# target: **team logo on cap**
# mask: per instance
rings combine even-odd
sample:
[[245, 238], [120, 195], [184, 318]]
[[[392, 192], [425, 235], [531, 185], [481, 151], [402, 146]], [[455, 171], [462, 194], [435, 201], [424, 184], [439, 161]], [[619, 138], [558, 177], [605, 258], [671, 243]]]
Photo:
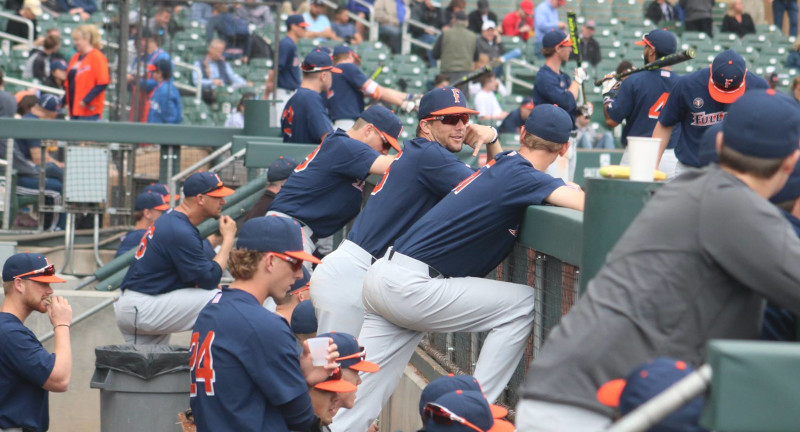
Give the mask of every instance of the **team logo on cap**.
[[695, 98], [692, 103], [694, 108], [701, 108], [704, 106], [704, 102], [703, 99], [698, 97], [699, 98]]
[[733, 80], [731, 79], [725, 79], [724, 86], [725, 89], [729, 89], [731, 84], [732, 84]]
[[457, 89], [452, 89], [452, 91], [454, 98], [454, 103], [460, 103], [460, 91]]

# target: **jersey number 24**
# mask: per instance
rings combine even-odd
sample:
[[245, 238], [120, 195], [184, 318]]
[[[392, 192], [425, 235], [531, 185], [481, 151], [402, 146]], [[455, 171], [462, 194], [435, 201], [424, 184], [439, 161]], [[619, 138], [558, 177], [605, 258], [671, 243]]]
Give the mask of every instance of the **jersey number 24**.
[[211, 349], [215, 335], [214, 331], [208, 331], [202, 343], [200, 341], [200, 334], [194, 331], [191, 336], [190, 349], [190, 373], [194, 375], [194, 379], [190, 386], [190, 396], [194, 398], [197, 394], [197, 383], [204, 382], [204, 390], [207, 396], [214, 396], [214, 392], [215, 372], [213, 368], [213, 358]]

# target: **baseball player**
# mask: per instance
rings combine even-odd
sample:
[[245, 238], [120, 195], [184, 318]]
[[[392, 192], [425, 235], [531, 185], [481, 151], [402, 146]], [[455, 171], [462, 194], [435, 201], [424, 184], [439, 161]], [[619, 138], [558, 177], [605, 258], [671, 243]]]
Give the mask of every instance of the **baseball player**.
[[[286, 103], [289, 99], [300, 86], [301, 82], [300, 67], [300, 61], [297, 52], [297, 41], [305, 36], [308, 25], [301, 14], [287, 16], [285, 23], [287, 28], [285, 37], [279, 42], [278, 53], [278, 78], [276, 94], [277, 103], [272, 114], [271, 124], [278, 127], [281, 123], [280, 118]], [[274, 69], [271, 69], [266, 80], [266, 86], [264, 99], [272, 99]]]
[[[55, 275], [55, 269], [42, 254], [21, 253], [9, 257], [4, 264], [2, 273], [4, 297], [0, 309], [0, 390], [0, 431], [46, 431], [49, 427], [48, 391], [66, 392], [71, 379], [72, 361], [70, 342], [70, 325], [72, 321], [72, 310], [67, 300], [59, 296], [54, 296], [50, 284], [66, 282]], [[54, 349], [52, 354], [47, 352], [32, 331], [23, 324], [33, 311], [47, 314], [54, 330]]]
[[277, 300], [275, 312], [282, 316], [289, 323], [291, 323], [291, 318], [296, 307], [299, 303], [307, 299], [308, 295], [308, 285], [310, 277], [310, 272], [303, 266], [302, 273], [302, 277], [294, 282], [286, 296]]
[[[424, 418], [424, 408], [429, 402], [433, 402], [440, 397], [446, 394], [460, 390], [463, 391], [473, 391], [483, 393], [483, 389], [477, 379], [469, 375], [460, 375], [448, 374], [430, 382], [423, 390], [420, 398], [419, 407], [420, 416]], [[505, 417], [508, 413], [507, 409], [498, 405], [490, 404], [489, 406], [493, 418], [498, 419]]]
[[497, 398], [510, 378], [524, 350], [533, 319], [534, 292], [529, 286], [484, 278], [511, 251], [527, 206], [546, 203], [583, 210], [584, 193], [541, 171], [567, 150], [572, 121], [568, 113], [561, 108], [546, 104], [535, 106], [525, 124], [520, 151], [500, 153], [485, 166], [462, 182], [396, 240], [386, 254], [368, 269], [364, 282], [363, 299], [366, 315], [359, 339], [382, 370], [364, 377], [354, 409], [340, 413], [335, 430], [366, 430], [368, 418], [374, 418], [391, 395], [424, 332], [470, 332], [489, 331], [477, 362], [474, 375], [482, 383], [490, 402]]
[[720, 162], [701, 169], [689, 170], [659, 190], [638, 215], [607, 256], [604, 266], [588, 285], [585, 295], [549, 334], [548, 339], [530, 367], [517, 409], [518, 429], [528, 431], [601, 430], [610, 423], [613, 411], [597, 402], [595, 395], [601, 384], [627, 375], [634, 367], [650, 359], [665, 356], [682, 359], [694, 367], [702, 363], [709, 339], [755, 339], [758, 335], [765, 297], [795, 312], [800, 312], [800, 266], [800, 241], [785, 218], [767, 199], [783, 187], [800, 157], [800, 109], [792, 100], [771, 90], [749, 90], [728, 108], [722, 131], [716, 139]]
[[[670, 70], [670, 66], [655, 70], [642, 72], [628, 76], [624, 81], [618, 82], [613, 78], [614, 73], [607, 75], [606, 78], [612, 77], [603, 83], [603, 112], [608, 126], [614, 128], [625, 120], [626, 123], [622, 131], [622, 144], [627, 147], [627, 136], [646, 137], [652, 136], [659, 114], [679, 76]], [[641, 40], [634, 43], [644, 47], [643, 55], [644, 63], [649, 63], [667, 55], [675, 53], [677, 49], [677, 40], [674, 34], [665, 30], [656, 29], [643, 36]], [[670, 176], [674, 174], [676, 161], [674, 153], [674, 148], [680, 133], [679, 128], [672, 132], [669, 142], [659, 165], [659, 169]], [[626, 147], [622, 164], [628, 165], [628, 152]]]
[[292, 157], [279, 156], [269, 167], [267, 171], [267, 183], [265, 192], [247, 213], [245, 216], [245, 222], [256, 217], [264, 216], [275, 197], [281, 188], [298, 164], [296, 160]]
[[[159, 194], [165, 197], [165, 202], [168, 202], [170, 199], [170, 192], [168, 186], [164, 184], [153, 183], [145, 187], [141, 192], [151, 192]], [[173, 197], [173, 201], [177, 203], [180, 198], [180, 195], [176, 194]]]
[[710, 126], [723, 120], [730, 105], [749, 90], [769, 88], [767, 82], [759, 76], [748, 73], [744, 59], [733, 50], [726, 50], [716, 56], [711, 66], [686, 75], [675, 84], [660, 113], [652, 137], [661, 139], [660, 154], [663, 154], [668, 145], [674, 127], [680, 123], [680, 132], [675, 148], [675, 155], [678, 161], [675, 166], [674, 177], [691, 167], [699, 167], [698, 150], [705, 129]]
[[121, 238], [121, 242], [114, 257], [119, 256], [129, 250], [138, 246], [146, 230], [160, 217], [162, 213], [170, 208], [165, 201], [163, 196], [157, 193], [149, 192], [143, 192], [136, 198], [134, 210], [135, 225], [133, 230], [128, 232]]
[[325, 238], [335, 233], [359, 213], [363, 199], [363, 189], [366, 177], [370, 174], [383, 174], [395, 158], [387, 155], [390, 148], [400, 151], [397, 140], [402, 130], [402, 124], [392, 112], [382, 106], [373, 106], [362, 114], [353, 127], [346, 132], [340, 129], [327, 138], [298, 165], [271, 205], [268, 214], [275, 213], [292, 217], [303, 225], [307, 240], [304, 244], [308, 251], [314, 252], [314, 238]]
[[418, 137], [405, 143], [402, 154], [397, 158], [374, 189], [370, 198], [341, 245], [324, 259], [324, 265], [316, 268], [310, 282], [311, 297], [317, 312], [320, 332], [341, 331], [352, 334], [360, 334], [364, 313], [361, 291], [366, 271], [377, 257], [381, 257], [392, 243], [461, 181], [475, 172], [454, 155], [466, 144], [476, 147], [486, 142], [489, 158], [502, 151], [495, 130], [487, 126], [468, 124], [470, 115], [476, 115], [476, 111], [466, 108], [467, 101], [462, 92], [452, 87], [431, 90], [420, 101]]
[[574, 123], [577, 113], [577, 106], [576, 102], [581, 84], [588, 77], [585, 69], [579, 67], [574, 70], [574, 80], [561, 70], [562, 66], [568, 62], [571, 51], [572, 43], [568, 35], [560, 30], [553, 30], [544, 35], [542, 42], [542, 52], [546, 59], [544, 64], [538, 72], [535, 80], [532, 98], [534, 105], [551, 104], [559, 106], [569, 113]]
[[[377, 372], [380, 368], [377, 364], [366, 360], [366, 352], [355, 337], [349, 334], [341, 332], [331, 332], [318, 335], [318, 337], [330, 337], [336, 345], [340, 355], [335, 361], [341, 365], [342, 379], [357, 387], [361, 383], [360, 372], [369, 373]], [[341, 407], [348, 409], [353, 407], [357, 392], [353, 391], [348, 393], [342, 393], [339, 395]]]
[[299, 343], [301, 343], [310, 338], [316, 337], [318, 325], [313, 305], [310, 300], [305, 300], [296, 306], [292, 314], [290, 326]]
[[318, 48], [306, 56], [301, 67], [303, 74], [303, 80], [294, 95], [287, 101], [282, 114], [280, 123], [283, 134], [283, 142], [306, 143], [321, 143], [333, 130], [322, 93], [326, 94], [331, 86], [332, 74], [340, 74], [341, 70], [333, 66], [331, 56]]
[[376, 82], [364, 75], [360, 68], [361, 60], [349, 45], [340, 45], [333, 49], [333, 63], [343, 72], [333, 76], [333, 82], [327, 100], [327, 105], [334, 127], [345, 130], [349, 129], [364, 110], [364, 95], [368, 96], [375, 100], [398, 106], [406, 113], [413, 111], [416, 107], [416, 95], [402, 92], [389, 88], [382, 87]]
[[425, 432], [449, 432], [474, 431], [497, 432], [515, 432], [514, 425], [507, 421], [493, 418], [488, 402], [485, 396], [479, 391], [469, 391], [457, 390], [445, 394], [433, 401], [429, 402], [424, 406], [422, 414]]
[[[225, 201], [224, 197], [234, 192], [226, 187], [216, 174], [209, 172], [198, 172], [187, 178], [183, 187], [184, 198], [179, 206], [158, 218], [142, 237], [133, 261], [121, 285], [122, 294], [115, 306], [117, 323], [127, 343], [152, 344], [168, 344], [171, 333], [190, 330], [200, 310], [217, 292], [217, 286], [226, 267], [236, 231], [236, 223], [228, 216], [219, 217]], [[196, 227], [203, 221], [218, 216], [222, 241], [219, 252], [211, 259], [205, 254], [203, 242]]]
[[520, 133], [526, 120], [534, 106], [532, 98], [526, 96], [523, 100], [519, 108], [512, 110], [502, 122], [498, 128], [499, 133], [506, 133], [515, 134]]
[[190, 346], [190, 402], [198, 432], [227, 430], [246, 431], [306, 431], [317, 421], [308, 389], [324, 382], [331, 386], [344, 386], [351, 392], [355, 387], [341, 380], [325, 381], [338, 366], [334, 360], [340, 356], [335, 344], [329, 344], [325, 367], [313, 367], [308, 345], [304, 344], [302, 354], [296, 350], [295, 339], [286, 321], [261, 307], [267, 297], [283, 298], [294, 281], [301, 277], [302, 261], [319, 262], [315, 257], [303, 252], [301, 226], [291, 219], [271, 216], [253, 219], [243, 224], [235, 249], [231, 251], [230, 268], [234, 281], [217, 292], [200, 313], [194, 325]]

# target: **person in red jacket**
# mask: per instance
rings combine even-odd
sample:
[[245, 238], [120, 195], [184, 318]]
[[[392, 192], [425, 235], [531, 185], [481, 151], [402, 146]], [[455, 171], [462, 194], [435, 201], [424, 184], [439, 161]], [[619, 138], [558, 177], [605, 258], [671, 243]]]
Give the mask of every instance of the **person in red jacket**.
[[534, 26], [533, 13], [534, 15], [534, 5], [532, 0], [522, 0], [519, 7], [516, 11], [510, 12], [505, 16], [502, 22], [502, 33], [506, 36], [518, 36], [527, 41], [533, 32]]
[[97, 27], [93, 25], [84, 25], [76, 28], [72, 31], [73, 44], [77, 52], [71, 59], [68, 68], [67, 78], [64, 84], [66, 92], [65, 97], [71, 119], [84, 120], [99, 120], [102, 116], [105, 98], [105, 91], [109, 81], [109, 75], [108, 60], [100, 50], [100, 37]]

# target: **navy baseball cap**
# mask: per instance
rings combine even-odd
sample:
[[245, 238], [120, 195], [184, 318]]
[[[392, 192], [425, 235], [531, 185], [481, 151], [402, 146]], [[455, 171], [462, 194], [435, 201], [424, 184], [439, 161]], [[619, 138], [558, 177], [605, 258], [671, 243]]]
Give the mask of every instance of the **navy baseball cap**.
[[55, 59], [51, 61], [50, 65], [51, 71], [54, 70], [67, 70], [67, 64], [65, 60], [61, 59]]
[[270, 182], [278, 181], [287, 179], [299, 163], [292, 157], [288, 156], [281, 156], [269, 166], [267, 174], [267, 180]]
[[361, 59], [358, 55], [352, 48], [352, 47], [346, 44], [343, 44], [338, 46], [333, 49], [333, 56], [344, 54], [352, 53], [357, 61], [357, 62], [361, 63]]
[[304, 19], [302, 15], [298, 14], [293, 14], [295, 15], [290, 15], [287, 17], [285, 22], [287, 26], [287, 28], [290, 28], [292, 24], [293, 25], [297, 25], [304, 28], [309, 27], [309, 25]]
[[222, 181], [216, 173], [208, 172], [198, 172], [188, 177], [184, 183], [183, 188], [184, 197], [192, 197], [202, 194], [214, 197], [224, 197], [233, 194], [233, 190], [224, 186]]
[[443, 395], [434, 401], [427, 404], [423, 410], [424, 425], [427, 432], [473, 432], [477, 430], [488, 432], [513, 432], [515, 429], [514, 425], [504, 420], [495, 419], [492, 415], [487, 401], [481, 392], [457, 390]]
[[60, 98], [52, 94], [46, 93], [42, 93], [39, 98], [38, 105], [42, 108], [48, 111], [54, 112], [58, 111], [61, 106]]
[[[477, 379], [470, 375], [459, 375], [449, 374], [436, 379], [431, 382], [423, 389], [419, 404], [419, 408], [420, 416], [422, 416], [425, 405], [436, 400], [443, 395], [458, 390], [483, 392], [482, 388]], [[494, 418], [503, 418], [508, 414], [508, 410], [502, 406], [490, 404], [490, 410]]]
[[635, 42], [635, 45], [642, 46], [649, 46], [659, 53], [664, 54], [674, 54], [677, 50], [677, 39], [675, 35], [667, 30], [656, 29], [642, 36], [642, 41]]
[[305, 73], [312, 73], [316, 72], [329, 71], [333, 73], [342, 73], [341, 69], [334, 67], [331, 55], [330, 54], [319, 49], [316, 49], [307, 55], [304, 59], [301, 65], [301, 71]]
[[376, 363], [370, 362], [365, 360], [366, 354], [364, 347], [360, 345], [357, 339], [352, 335], [345, 333], [331, 332], [318, 335], [318, 337], [328, 337], [332, 338], [337, 347], [340, 357], [335, 360], [344, 368], [348, 368], [360, 372], [366, 372], [370, 373], [377, 372], [380, 368]]
[[797, 163], [785, 186], [775, 195], [770, 198], [771, 203], [779, 204], [788, 201], [793, 201], [800, 198], [800, 163]]
[[264, 216], [251, 219], [244, 223], [239, 231], [235, 249], [244, 249], [262, 252], [274, 252], [284, 254], [293, 258], [318, 264], [320, 260], [303, 250], [303, 237], [302, 228], [296, 220], [289, 218], [277, 216]]
[[783, 158], [797, 150], [800, 142], [800, 107], [788, 96], [778, 93], [773, 89], [753, 90], [747, 92], [729, 107], [727, 115], [723, 123], [723, 131], [724, 145], [745, 155], [762, 158]]
[[534, 107], [534, 103], [531, 97], [525, 97], [522, 101], [521, 103], [521, 107], [529, 109], [533, 109]]
[[435, 116], [455, 114], [471, 114], [476, 115], [480, 112], [467, 108], [467, 100], [462, 91], [454, 87], [443, 87], [434, 89], [423, 95], [419, 103], [418, 120], [425, 120]]
[[308, 270], [304, 266], [302, 269], [303, 276], [295, 281], [293, 285], [289, 288], [289, 293], [293, 294], [297, 294], [301, 291], [306, 291], [310, 280], [310, 274]]
[[701, 167], [718, 162], [719, 158], [716, 148], [716, 139], [718, 132], [722, 131], [723, 121], [709, 126], [703, 134], [698, 151], [698, 157]]
[[66, 281], [56, 276], [55, 275], [55, 268], [44, 255], [32, 253], [18, 253], [7, 259], [3, 267], [3, 282], [11, 281], [17, 278], [33, 280], [38, 282], [47, 283], [62, 283]]
[[170, 209], [168, 202], [167, 204], [164, 196], [157, 193], [149, 192], [143, 192], [138, 195], [135, 201], [135, 211], [141, 211], [147, 209], [151, 209], [163, 211]]
[[[168, 186], [164, 184], [160, 184], [152, 183], [144, 188], [141, 192], [153, 192], [165, 196], [168, 202], [170, 196], [170, 192]], [[175, 201], [179, 200], [180, 196], [176, 194], [173, 199]]]
[[542, 40], [542, 44], [543, 48], [556, 48], [561, 46], [565, 46], [569, 47], [573, 46], [572, 42], [568, 35], [562, 31], [558, 30], [552, 30], [544, 35]]
[[533, 108], [529, 116], [525, 122], [524, 127], [526, 132], [537, 136], [545, 140], [557, 143], [566, 143], [568, 142], [573, 123], [569, 114], [561, 108], [554, 105], [546, 104], [540, 104]]
[[737, 53], [733, 50], [728, 49], [722, 52], [717, 55], [711, 65], [708, 85], [709, 93], [714, 100], [721, 103], [731, 104], [744, 94], [746, 90], [746, 80], [745, 78], [747, 71], [745, 60]]
[[316, 333], [318, 326], [318, 322], [315, 314], [315, 310], [311, 301], [309, 300], [304, 300], [297, 305], [293, 311], [291, 317], [291, 324], [292, 332], [296, 334], [301, 334]]
[[360, 118], [376, 127], [381, 134], [392, 147], [399, 152], [402, 150], [398, 142], [398, 138], [402, 132], [403, 128], [402, 122], [397, 118], [391, 110], [379, 105], [374, 105], [362, 113]]

